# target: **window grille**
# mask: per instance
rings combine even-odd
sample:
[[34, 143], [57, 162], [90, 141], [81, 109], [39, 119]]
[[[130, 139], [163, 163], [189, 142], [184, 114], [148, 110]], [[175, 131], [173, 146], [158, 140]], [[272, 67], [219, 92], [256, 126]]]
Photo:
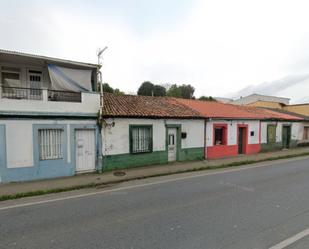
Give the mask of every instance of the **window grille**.
[[40, 156], [40, 160], [45, 160], [58, 159], [63, 158], [62, 149], [62, 138], [63, 130], [59, 129], [41, 129], [43, 130], [39, 130], [39, 142]]
[[140, 153], [151, 152], [152, 150], [152, 128], [149, 126], [141, 126], [139, 127], [131, 127], [131, 135], [130, 133], [131, 141], [131, 153]]

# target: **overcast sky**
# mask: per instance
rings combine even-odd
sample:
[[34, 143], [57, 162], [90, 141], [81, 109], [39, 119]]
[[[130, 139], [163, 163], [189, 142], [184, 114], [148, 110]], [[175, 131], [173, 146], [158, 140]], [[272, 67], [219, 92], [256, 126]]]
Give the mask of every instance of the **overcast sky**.
[[158, 84], [172, 83], [183, 84], [192, 84], [196, 89], [196, 96], [205, 95], [232, 97], [249, 94], [253, 92], [291, 97], [293, 102], [309, 102], [309, 0], [210, 0], [99, 0], [78, 1], [68, 0], [39, 1], [33, 0], [0, 0], [1, 5], [0, 26], [0, 48], [88, 62], [96, 62], [96, 51], [98, 47], [109, 46], [105, 53], [103, 71], [104, 81], [129, 93], [136, 92], [141, 82], [148, 80]]

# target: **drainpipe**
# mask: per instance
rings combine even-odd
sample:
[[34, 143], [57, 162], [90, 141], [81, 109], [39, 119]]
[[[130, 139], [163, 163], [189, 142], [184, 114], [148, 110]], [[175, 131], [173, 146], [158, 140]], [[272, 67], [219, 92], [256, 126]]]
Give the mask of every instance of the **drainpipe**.
[[[102, 129], [101, 125], [98, 125], [99, 131], [99, 138], [98, 145], [99, 149], [98, 154], [98, 158], [99, 172], [102, 173], [103, 169], [103, 148], [102, 138], [103, 140], [102, 133]], [[100, 103], [98, 119], [98, 124], [100, 124], [102, 123], [103, 109], [103, 89], [102, 78], [102, 74], [99, 70], [98, 73], [98, 86], [100, 86]]]

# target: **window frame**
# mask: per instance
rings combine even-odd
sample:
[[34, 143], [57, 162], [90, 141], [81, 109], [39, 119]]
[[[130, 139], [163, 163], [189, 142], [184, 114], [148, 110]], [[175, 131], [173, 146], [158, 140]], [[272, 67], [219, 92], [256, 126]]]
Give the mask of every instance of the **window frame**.
[[[228, 142], [228, 124], [214, 124], [213, 127], [213, 146], [226, 146]], [[216, 129], [222, 129], [222, 143], [220, 144], [216, 144], [216, 138], [215, 133], [216, 135]]]
[[[19, 82], [21, 87], [22, 85], [22, 68], [17, 66], [5, 65], [0, 65], [0, 85], [4, 86], [4, 82], [3, 75], [1, 74], [6, 73], [15, 74], [19, 76]], [[14, 68], [19, 70], [17, 71], [5, 69], [7, 68]], [[9, 85], [8, 87], [10, 87]]]
[[[153, 125], [129, 125], [129, 148], [130, 154], [139, 154], [152, 153], [153, 151]], [[150, 150], [148, 151], [142, 151], [134, 152], [133, 149], [133, 139], [132, 132], [133, 134], [133, 129], [137, 129], [135, 128], [145, 128], [149, 129], [150, 133]]]
[[27, 67], [26, 70], [26, 84], [28, 88], [31, 88], [31, 84], [30, 77], [33, 76], [41, 76], [40, 87], [39, 89], [42, 89], [45, 83], [45, 73], [44, 68], [36, 67]]
[[[65, 147], [64, 140], [64, 129], [60, 128], [39, 128], [38, 131], [38, 155], [39, 161], [43, 161], [58, 160], [63, 160], [64, 158], [64, 145]], [[60, 150], [59, 150], [61, 154], [54, 158], [50, 158], [42, 157], [41, 151], [42, 153], [41, 144], [42, 146], [41, 139], [41, 131], [46, 131], [48, 130], [53, 130], [60, 131]], [[52, 145], [51, 147], [53, 147]]]

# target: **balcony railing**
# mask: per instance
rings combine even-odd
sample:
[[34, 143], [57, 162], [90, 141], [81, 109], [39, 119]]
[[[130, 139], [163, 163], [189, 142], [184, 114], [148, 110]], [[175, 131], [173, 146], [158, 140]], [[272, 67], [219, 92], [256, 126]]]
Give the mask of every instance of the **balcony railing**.
[[81, 102], [81, 92], [74, 92], [64, 91], [52, 90], [48, 90], [48, 100], [51, 101], [55, 101], [72, 102]]
[[61, 102], [82, 102], [82, 96], [81, 92], [60, 91], [56, 90], [38, 89], [31, 88], [15, 87], [0, 86], [1, 98], [14, 99], [39, 100], [43, 100]]
[[2, 86], [1, 96], [2, 98], [17, 99], [21, 99], [38, 100], [42, 100], [43, 98], [42, 89], [25, 88], [19, 87], [10, 87]]

